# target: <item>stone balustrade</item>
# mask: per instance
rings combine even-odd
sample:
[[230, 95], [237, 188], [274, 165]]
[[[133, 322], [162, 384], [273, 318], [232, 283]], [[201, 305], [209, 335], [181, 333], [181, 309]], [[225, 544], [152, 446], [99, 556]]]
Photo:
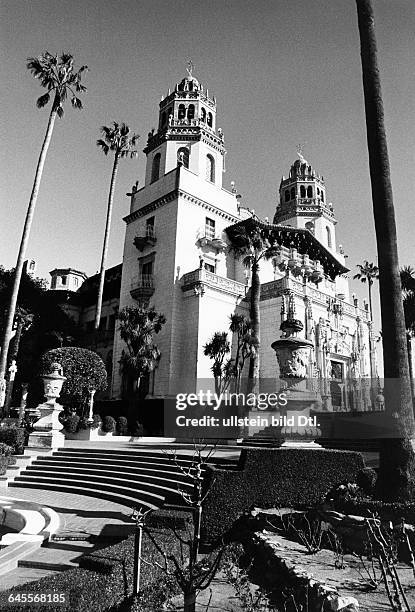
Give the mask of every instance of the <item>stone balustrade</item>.
[[187, 291], [190, 289], [196, 289], [204, 286], [205, 285], [216, 290], [242, 297], [245, 296], [246, 289], [246, 285], [237, 281], [217, 275], [202, 268], [200, 268], [184, 275], [182, 279], [182, 290]]

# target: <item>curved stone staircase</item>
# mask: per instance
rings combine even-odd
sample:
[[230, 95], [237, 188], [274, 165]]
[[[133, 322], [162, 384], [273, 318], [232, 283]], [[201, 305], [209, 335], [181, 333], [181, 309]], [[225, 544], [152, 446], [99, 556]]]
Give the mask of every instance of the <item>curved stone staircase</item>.
[[[191, 455], [178, 455], [174, 458], [167, 453], [108, 449], [62, 448], [46, 456], [39, 456], [17, 476], [8, 482], [8, 487], [20, 487], [38, 489], [46, 489], [95, 497], [134, 507], [139, 506], [156, 509], [166, 504], [173, 505], [184, 505], [179, 491], [190, 491], [193, 482], [180, 470], [191, 467], [192, 459]], [[210, 463], [226, 465], [232, 468], [236, 461], [211, 458]]]

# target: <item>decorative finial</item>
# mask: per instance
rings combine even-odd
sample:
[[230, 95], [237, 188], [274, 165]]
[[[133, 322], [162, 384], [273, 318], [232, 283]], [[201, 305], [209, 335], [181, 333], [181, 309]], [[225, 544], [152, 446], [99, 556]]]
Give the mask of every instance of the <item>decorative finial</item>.
[[188, 74], [188, 78], [192, 79], [192, 74], [194, 67], [194, 65], [191, 59], [187, 62], [187, 66], [186, 70]]
[[305, 143], [299, 143], [296, 148], [298, 156], [301, 162], [305, 162], [306, 161], [303, 155], [303, 152]]

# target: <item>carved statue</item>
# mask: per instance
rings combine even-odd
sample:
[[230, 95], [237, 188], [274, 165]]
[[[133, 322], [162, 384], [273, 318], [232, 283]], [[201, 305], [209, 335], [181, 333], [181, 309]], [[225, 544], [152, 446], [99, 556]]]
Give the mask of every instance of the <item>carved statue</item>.
[[186, 70], [188, 74], [188, 78], [190, 79], [194, 78], [192, 76], [193, 68], [194, 70], [194, 65], [191, 59], [187, 62], [187, 65]]
[[294, 350], [290, 349], [277, 353], [277, 357], [279, 365], [281, 378], [307, 378], [307, 370], [309, 354], [308, 348], [299, 348]]
[[9, 375], [9, 381], [14, 381], [15, 377], [17, 371], [16, 360], [13, 359], [9, 368], [8, 367]]

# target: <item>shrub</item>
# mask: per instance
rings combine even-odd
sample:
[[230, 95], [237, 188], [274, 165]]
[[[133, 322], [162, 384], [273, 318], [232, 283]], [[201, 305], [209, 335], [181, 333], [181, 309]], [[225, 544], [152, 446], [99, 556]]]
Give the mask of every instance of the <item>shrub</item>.
[[76, 433], [78, 430], [79, 425], [80, 421], [80, 417], [75, 414], [73, 414], [68, 416], [65, 420], [65, 430], [69, 433]]
[[340, 483], [350, 480], [355, 480], [358, 472], [364, 467], [362, 457], [358, 452], [318, 449], [280, 449], [246, 449], [242, 451], [238, 471], [210, 467], [207, 471], [207, 486], [210, 486], [210, 492], [204, 504], [203, 523], [203, 534], [205, 541], [216, 542], [230, 529], [235, 520], [253, 505], [264, 508], [277, 507], [304, 507], [322, 502], [330, 489]]
[[9, 465], [15, 464], [16, 460], [12, 455], [13, 451], [13, 447], [0, 442], [0, 475], [4, 475]]
[[8, 457], [12, 455], [14, 450], [14, 448], [13, 447], [2, 442], [0, 442], [0, 456], [4, 456]]
[[372, 495], [374, 492], [377, 479], [377, 475], [376, 471], [372, 468], [367, 467], [359, 471], [356, 478], [356, 483], [363, 492], [368, 495]]
[[111, 416], [105, 416], [103, 420], [101, 428], [103, 432], [111, 432], [115, 431], [115, 428], [116, 424], [115, 419]]
[[77, 431], [85, 430], [89, 429], [90, 425], [88, 421], [87, 417], [81, 417], [79, 421], [78, 427]]
[[0, 429], [0, 442], [7, 444], [13, 448], [13, 454], [24, 454], [25, 438], [25, 431], [23, 428], [15, 427], [5, 427]]
[[91, 426], [92, 429], [97, 429], [101, 426], [102, 422], [101, 416], [98, 414], [93, 414], [93, 422]]
[[116, 430], [118, 435], [120, 435], [124, 436], [128, 435], [128, 421], [126, 417], [123, 416], [119, 416], [116, 422]]
[[80, 401], [88, 399], [90, 390], [105, 390], [107, 385], [107, 374], [104, 363], [100, 356], [93, 351], [77, 347], [63, 347], [56, 349], [50, 350], [43, 355], [41, 361], [41, 373], [49, 373], [52, 363], [60, 363], [63, 368], [63, 374], [68, 379], [64, 382], [61, 393], [60, 400], [63, 404], [79, 403]]

